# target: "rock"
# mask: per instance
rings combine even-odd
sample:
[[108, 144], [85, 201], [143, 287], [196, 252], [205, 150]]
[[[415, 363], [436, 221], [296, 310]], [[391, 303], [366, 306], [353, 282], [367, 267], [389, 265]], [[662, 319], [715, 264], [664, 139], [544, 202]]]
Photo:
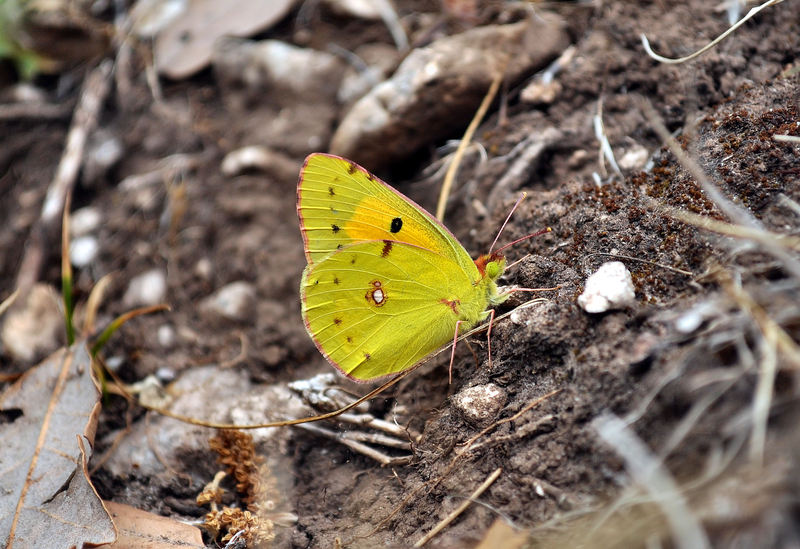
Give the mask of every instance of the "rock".
[[170, 348], [175, 345], [176, 335], [174, 328], [168, 324], [164, 324], [158, 327], [157, 334], [157, 340], [160, 345], [165, 348]]
[[227, 153], [221, 164], [221, 170], [224, 175], [232, 177], [248, 171], [256, 170], [271, 174], [278, 180], [294, 181], [297, 177], [298, 168], [297, 163], [280, 153], [261, 146], [247, 146]]
[[435, 41], [429, 46], [412, 51], [389, 80], [377, 85], [351, 108], [334, 134], [331, 145], [331, 152], [354, 160], [374, 170], [406, 157], [417, 149], [462, 130], [467, 126], [490, 86], [495, 74], [506, 63], [506, 82], [512, 87], [561, 53], [569, 43], [563, 20], [550, 14], [542, 14], [527, 21], [513, 24], [481, 27]]
[[337, 14], [369, 20], [379, 20], [381, 17], [381, 12], [378, 4], [382, 0], [326, 0], [325, 2], [329, 8]]
[[587, 313], [601, 313], [609, 310], [623, 308], [633, 303], [635, 298], [635, 291], [630, 273], [622, 262], [612, 261], [604, 264], [587, 279], [584, 291], [578, 298], [578, 303]]
[[237, 281], [224, 286], [202, 301], [200, 308], [206, 312], [232, 320], [245, 322], [254, 320], [256, 308], [256, 291], [252, 284], [242, 281]]
[[61, 307], [59, 294], [54, 288], [46, 284], [35, 284], [26, 297], [17, 301], [5, 315], [0, 336], [5, 354], [16, 360], [29, 363], [45, 357], [55, 351], [63, 343], [64, 325], [64, 317]]
[[467, 421], [474, 424], [485, 424], [493, 420], [501, 411], [507, 400], [507, 394], [503, 389], [493, 383], [474, 386], [465, 388], [455, 395], [452, 400], [455, 408], [461, 412]]
[[110, 131], [101, 128], [92, 134], [88, 144], [86, 156], [82, 170], [82, 180], [84, 184], [92, 185], [96, 185], [103, 182], [110, 169], [114, 167], [121, 159], [124, 153], [124, 147], [120, 139]]
[[71, 264], [77, 268], [83, 268], [90, 264], [96, 259], [99, 248], [99, 244], [97, 238], [93, 236], [82, 236], [72, 240], [70, 243], [69, 255]]
[[127, 289], [123, 297], [123, 303], [128, 307], [133, 307], [155, 305], [163, 302], [166, 294], [166, 277], [164, 273], [161, 269], [153, 269], [135, 277], [131, 280]]
[[75, 211], [70, 214], [70, 234], [73, 238], [86, 235], [96, 230], [100, 225], [102, 221], [102, 216], [99, 210], [93, 207], [84, 207]]

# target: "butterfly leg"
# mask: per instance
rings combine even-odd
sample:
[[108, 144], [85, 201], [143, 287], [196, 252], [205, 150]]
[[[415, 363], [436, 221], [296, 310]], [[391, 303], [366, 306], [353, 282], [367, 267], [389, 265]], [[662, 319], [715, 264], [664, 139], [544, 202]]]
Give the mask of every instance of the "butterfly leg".
[[488, 358], [489, 368], [491, 371], [492, 367], [491, 341], [491, 333], [494, 317], [495, 319], [495, 310], [490, 308], [489, 317], [489, 322], [487, 332], [487, 338]]
[[456, 323], [454, 333], [454, 337], [452, 345], [451, 356], [449, 368], [449, 383], [452, 384], [452, 369], [454, 362], [455, 352], [459, 334], [459, 329], [460, 325], [463, 321], [459, 319]]

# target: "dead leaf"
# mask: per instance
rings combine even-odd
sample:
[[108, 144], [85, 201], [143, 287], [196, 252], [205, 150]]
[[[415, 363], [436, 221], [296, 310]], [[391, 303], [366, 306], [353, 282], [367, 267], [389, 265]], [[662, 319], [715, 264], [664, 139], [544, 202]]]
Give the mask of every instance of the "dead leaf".
[[0, 492], [0, 531], [6, 547], [82, 547], [84, 543], [98, 544], [112, 542], [116, 537], [114, 525], [89, 480], [86, 464], [90, 455], [100, 408], [100, 392], [92, 376], [92, 364], [84, 341], [66, 349], [61, 349], [27, 372], [0, 395], [0, 412], [4, 420], [0, 427], [0, 476], [3, 488]]
[[268, 2], [261, 0], [242, 0], [235, 2], [221, 2], [217, 0], [190, 0], [184, 12], [167, 26], [156, 38], [154, 55], [159, 72], [171, 78], [178, 79], [186, 77], [203, 68], [210, 63], [214, 41], [223, 36], [245, 37], [262, 30], [277, 22], [287, 14], [295, 0], [272, 0]]
[[499, 547], [510, 549], [518, 549], [524, 546], [528, 542], [529, 534], [524, 531], [515, 530], [504, 519], [496, 519], [475, 549], [491, 549]]
[[109, 545], [104, 545], [99, 549], [145, 549], [204, 548], [201, 532], [198, 528], [172, 519], [147, 512], [128, 505], [106, 501], [105, 505], [112, 517], [119, 533], [117, 541]]

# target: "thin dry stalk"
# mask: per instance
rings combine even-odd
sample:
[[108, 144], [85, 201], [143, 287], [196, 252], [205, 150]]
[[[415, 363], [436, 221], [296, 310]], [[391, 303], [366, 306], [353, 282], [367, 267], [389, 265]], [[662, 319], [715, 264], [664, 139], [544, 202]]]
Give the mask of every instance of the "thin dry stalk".
[[451, 163], [446, 173], [440, 193], [437, 205], [436, 216], [440, 221], [443, 221], [447, 203], [455, 176], [459, 167], [464, 153], [469, 145], [474, 134], [483, 119], [497, 92], [504, 77], [505, 69], [505, 64], [497, 73], [489, 89], [468, 127], [455, 152]]
[[38, 278], [44, 256], [44, 252], [58, 227], [61, 215], [67, 198], [75, 184], [83, 159], [85, 146], [89, 135], [97, 124], [100, 112], [110, 88], [113, 61], [104, 59], [87, 77], [82, 88], [79, 102], [75, 109], [70, 129], [67, 136], [64, 150], [55, 175], [47, 191], [40, 218], [32, 230], [18, 274], [15, 286], [25, 295]]
[[596, 418], [593, 424], [600, 437], [618, 453], [625, 461], [627, 469], [634, 481], [648, 492], [653, 501], [660, 506], [670, 526], [673, 539], [677, 547], [684, 549], [696, 549], [711, 548], [706, 534], [697, 518], [692, 512], [684, 495], [660, 459], [652, 454], [646, 446], [626, 425], [622, 419], [610, 414]]
[[704, 53], [726, 38], [747, 21], [765, 8], [782, 2], [784, 0], [769, 0], [759, 6], [753, 8], [748, 12], [746, 16], [734, 24], [730, 28], [708, 44], [695, 52], [687, 56], [679, 58], [668, 58], [655, 53], [652, 49], [645, 35], [641, 33], [641, 38], [643, 46], [647, 54], [652, 58], [664, 64], [679, 64], [690, 60]]
[[452, 512], [432, 529], [429, 533], [424, 536], [413, 545], [413, 547], [422, 547], [451, 523], [467, 509], [471, 503], [472, 503], [486, 491], [502, 473], [502, 468], [497, 468], [494, 472], [490, 474], [484, 482], [470, 495], [468, 499]]

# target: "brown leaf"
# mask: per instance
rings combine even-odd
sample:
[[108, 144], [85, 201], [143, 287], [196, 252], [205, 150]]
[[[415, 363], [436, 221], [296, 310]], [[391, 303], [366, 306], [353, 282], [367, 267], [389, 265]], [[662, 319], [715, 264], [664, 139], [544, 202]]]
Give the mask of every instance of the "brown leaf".
[[191, 0], [188, 4], [186, 11], [161, 32], [156, 39], [154, 52], [157, 66], [160, 72], [174, 79], [184, 78], [205, 67], [210, 61], [214, 42], [222, 36], [245, 37], [268, 27], [280, 20], [289, 10], [296, 0], [272, 0], [268, 3], [261, 0], [249, 0], [234, 2], [222, 2], [215, 0]]
[[173, 549], [177, 547], [190, 549], [195, 548], [204, 548], [201, 532], [198, 528], [166, 517], [162, 517], [124, 504], [106, 501], [105, 505], [111, 514], [119, 532], [117, 541], [109, 545], [104, 545], [99, 549]]
[[0, 396], [0, 413], [5, 421], [0, 426], [0, 472], [3, 488], [0, 494], [0, 534], [7, 547], [81, 547], [85, 543], [101, 544], [113, 541], [116, 537], [113, 523], [90, 482], [86, 466], [94, 438], [97, 418], [100, 408], [100, 392], [92, 376], [92, 364], [84, 341], [68, 349], [61, 349], [27, 372]]

